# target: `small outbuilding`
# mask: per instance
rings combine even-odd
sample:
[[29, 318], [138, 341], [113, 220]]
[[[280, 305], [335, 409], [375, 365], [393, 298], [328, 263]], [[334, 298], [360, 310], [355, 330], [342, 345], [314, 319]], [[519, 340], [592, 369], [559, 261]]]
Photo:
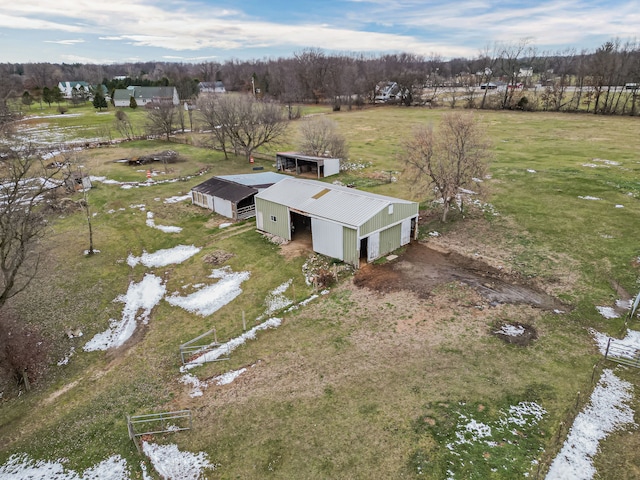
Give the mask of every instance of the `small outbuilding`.
[[287, 177], [287, 176], [273, 172], [263, 172], [254, 174], [241, 174], [213, 177], [191, 189], [192, 203], [234, 220], [243, 220], [255, 216], [254, 196], [260, 191]]
[[361, 259], [370, 262], [387, 254], [408, 243], [417, 236], [418, 203], [312, 180], [289, 177], [255, 195], [256, 222], [258, 230], [290, 240], [295, 241], [296, 237], [310, 234], [314, 251], [359, 267]]
[[340, 173], [340, 159], [336, 158], [321, 157], [306, 155], [294, 152], [281, 152], [276, 154], [276, 166], [278, 171], [295, 173], [296, 175], [307, 174], [320, 178], [326, 177]]

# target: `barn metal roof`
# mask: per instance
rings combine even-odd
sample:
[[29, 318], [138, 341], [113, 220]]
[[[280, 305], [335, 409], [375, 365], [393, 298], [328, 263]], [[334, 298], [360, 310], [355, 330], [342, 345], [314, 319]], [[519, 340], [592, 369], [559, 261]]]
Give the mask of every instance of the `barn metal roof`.
[[329, 157], [324, 157], [308, 155], [303, 154], [296, 152], [277, 152], [276, 157], [288, 158], [294, 160], [294, 159], [317, 163], [319, 165], [324, 165], [324, 161], [330, 160], [335, 161], [340, 159]]
[[257, 193], [257, 189], [217, 177], [213, 177], [194, 187], [191, 190], [224, 199], [236, 203]]
[[274, 184], [281, 180], [289, 177], [285, 175], [274, 172], [261, 172], [259, 173], [240, 174], [230, 175], [222, 175], [217, 177], [240, 184], [257, 188], [265, 188]]
[[318, 217], [333, 220], [343, 224], [356, 227], [362, 225], [372, 217], [382, 210], [392, 204], [409, 204], [416, 203], [405, 200], [381, 195], [313, 180], [294, 178], [289, 177], [260, 192], [256, 197], [286, 206], [293, 209]]

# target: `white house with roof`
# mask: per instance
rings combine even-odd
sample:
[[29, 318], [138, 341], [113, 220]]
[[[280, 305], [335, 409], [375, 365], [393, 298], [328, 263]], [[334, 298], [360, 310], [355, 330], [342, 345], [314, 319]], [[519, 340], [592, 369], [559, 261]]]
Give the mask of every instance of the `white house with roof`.
[[312, 180], [288, 177], [255, 195], [256, 221], [258, 230], [295, 242], [296, 236], [310, 232], [314, 251], [359, 267], [360, 258], [370, 262], [387, 254], [408, 243], [417, 236], [418, 203]]
[[170, 103], [177, 106], [180, 102], [176, 87], [153, 87], [131, 86], [125, 89], [116, 89], [113, 96], [114, 106], [119, 107], [130, 107], [131, 97], [135, 98], [137, 107], [142, 107], [150, 103]]
[[222, 81], [217, 81], [213, 82], [201, 82], [198, 84], [199, 92], [202, 93], [226, 93], [225, 87]]
[[73, 95], [74, 90], [79, 91], [84, 91], [88, 96], [93, 87], [86, 81], [62, 81], [58, 83], [58, 87], [62, 93], [64, 98], [71, 99]]

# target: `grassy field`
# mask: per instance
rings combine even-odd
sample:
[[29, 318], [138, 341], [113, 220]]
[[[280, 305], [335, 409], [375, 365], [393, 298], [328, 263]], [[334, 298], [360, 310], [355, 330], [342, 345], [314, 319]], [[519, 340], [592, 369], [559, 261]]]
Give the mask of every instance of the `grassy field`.
[[[313, 293], [301, 273], [306, 256], [284, 255], [247, 223], [221, 230], [222, 219], [187, 203], [165, 204], [163, 199], [184, 194], [205, 178], [196, 174], [206, 168], [209, 175], [252, 171], [243, 158], [224, 159], [221, 153], [172, 142], [137, 142], [79, 153], [79, 160], [90, 174], [124, 182], [144, 181], [146, 168], [128, 166], [115, 160], [167, 149], [178, 151], [182, 160], [167, 166], [155, 165], [155, 180], [181, 179], [175, 182], [128, 189], [96, 181], [89, 195], [97, 256], [84, 256], [88, 243], [86, 220], [79, 211], [57, 217], [46, 240], [47, 261], [32, 288], [11, 304], [25, 320], [39, 325], [52, 347], [52, 363], [47, 377], [33, 393], [19, 395], [9, 387], [0, 400], [0, 464], [17, 451], [38, 459], [67, 459], [65, 467], [81, 471], [116, 453], [127, 459], [135, 478], [141, 478], [140, 457], [126, 433], [126, 415], [187, 408], [194, 412], [194, 430], [154, 438], [158, 443], [177, 443], [181, 449], [206, 452], [217, 466], [206, 478], [412, 478], [509, 479], [542, 474], [561, 445], [573, 417], [586, 400], [602, 365], [588, 328], [621, 336], [624, 326], [622, 319], [605, 320], [594, 307], [612, 304], [619, 296], [615, 285], [634, 295], [639, 288], [640, 144], [638, 119], [584, 115], [478, 112], [493, 143], [489, 202], [498, 216], [475, 209], [464, 219], [455, 212], [447, 225], [428, 215], [431, 203], [403, 181], [399, 159], [403, 142], [417, 123], [437, 122], [447, 110], [383, 107], [331, 114], [349, 141], [352, 163], [371, 163], [365, 168], [339, 174], [340, 179], [371, 191], [418, 200], [427, 208], [421, 234], [436, 230], [442, 235], [432, 242], [504, 266], [561, 298], [568, 306], [563, 315], [523, 306], [501, 305], [489, 308], [475, 292], [457, 283], [443, 285], [426, 300], [406, 291], [381, 294], [353, 286], [350, 277], [305, 307], [284, 315], [283, 324], [234, 351], [229, 361], [201, 366], [193, 372], [202, 380], [246, 366], [248, 371], [228, 386], [209, 386], [201, 397], [190, 397], [188, 387], [180, 383], [178, 345], [213, 327], [222, 341], [241, 335], [243, 312], [250, 327], [257, 324], [269, 292], [291, 278], [286, 296], [300, 300]], [[82, 345], [121, 314], [122, 304], [113, 301], [151, 270], [164, 279], [168, 294], [207, 280], [213, 266], [204, 262], [207, 255], [220, 250], [234, 254], [224, 265], [251, 274], [240, 296], [211, 316], [203, 317], [161, 302], [130, 343], [113, 352], [82, 352]], [[595, 462], [601, 479], [638, 478], [640, 435], [634, 430], [609, 436]], [[126, 257], [180, 245], [201, 246], [201, 253], [181, 264], [154, 269], [127, 266]], [[535, 326], [540, 338], [528, 347], [509, 346], [490, 334], [497, 322], [513, 320]], [[501, 430], [507, 410], [520, 402], [535, 402], [547, 410], [540, 420], [513, 430]], [[499, 449], [480, 442], [459, 442], [462, 419], [474, 419], [492, 427]], [[103, 117], [87, 109], [85, 116], [45, 120], [53, 127], [98, 129]], [[182, 232], [170, 235], [145, 225], [146, 211], [153, 211], [157, 224], [182, 226]], [[636, 371], [617, 369], [618, 375], [638, 386]], [[295, 122], [283, 148], [295, 146]], [[81, 338], [68, 338], [65, 329], [82, 329]], [[75, 352], [66, 366], [55, 365], [74, 348]], [[258, 164], [270, 170], [272, 161], [257, 159]]]

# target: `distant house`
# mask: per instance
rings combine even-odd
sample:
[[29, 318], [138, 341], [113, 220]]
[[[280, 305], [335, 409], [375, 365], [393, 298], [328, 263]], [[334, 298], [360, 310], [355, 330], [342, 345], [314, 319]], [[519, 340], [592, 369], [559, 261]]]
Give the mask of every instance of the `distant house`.
[[391, 100], [395, 100], [397, 96], [401, 93], [401, 89], [396, 82], [384, 82], [376, 85], [375, 103], [383, 103]]
[[192, 203], [234, 220], [242, 220], [255, 216], [255, 203], [254, 198], [257, 193], [288, 177], [274, 172], [264, 172], [253, 174], [241, 174], [213, 177], [192, 188], [191, 191]]
[[529, 78], [533, 76], [533, 67], [523, 67], [525, 68], [520, 68], [519, 71], [518, 76], [520, 77]]
[[88, 95], [92, 89], [90, 83], [83, 81], [62, 81], [58, 83], [58, 87], [62, 93], [64, 98], [71, 99], [73, 96], [74, 89], [77, 91], [85, 91]]
[[328, 177], [339, 173], [340, 169], [340, 159], [334, 158], [311, 156], [293, 152], [280, 152], [276, 154], [276, 167], [278, 171], [295, 173], [297, 175], [308, 173], [318, 178]]
[[202, 93], [226, 93], [226, 90], [222, 81], [217, 81], [213, 82], [201, 82], [198, 84], [199, 92]]
[[71, 99], [80, 94], [84, 94], [84, 98], [88, 99], [92, 98], [95, 92], [99, 91], [106, 99], [108, 95], [108, 89], [104, 84], [96, 85], [89, 84], [88, 82], [82, 81], [66, 81], [58, 83], [58, 87], [62, 93], [65, 99]]
[[115, 107], [129, 107], [132, 96], [136, 100], [136, 104], [140, 107], [144, 106], [150, 103], [170, 103], [177, 106], [180, 102], [176, 87], [151, 87], [131, 86], [126, 89], [115, 89], [113, 97]]
[[361, 259], [370, 262], [409, 243], [417, 235], [418, 203], [312, 180], [289, 177], [255, 195], [256, 223], [258, 230], [292, 241], [310, 234], [314, 251], [353, 265], [358, 268]]

